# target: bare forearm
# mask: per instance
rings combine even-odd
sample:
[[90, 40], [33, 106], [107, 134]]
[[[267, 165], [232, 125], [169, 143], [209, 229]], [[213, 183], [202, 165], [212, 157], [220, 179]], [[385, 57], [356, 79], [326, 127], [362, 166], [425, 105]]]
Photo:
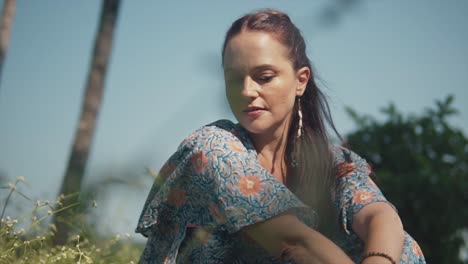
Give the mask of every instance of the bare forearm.
[[[387, 212], [376, 214], [369, 219], [367, 232], [365, 240], [365, 250], [364, 254], [371, 252], [380, 252], [388, 255], [399, 264], [402, 251], [404, 237], [404, 233], [401, 222], [396, 212], [388, 211]], [[382, 257], [375, 256], [367, 258], [363, 261], [363, 264], [378, 263], [392, 263], [389, 261]]]
[[255, 224], [244, 229], [247, 235], [256, 241], [261, 245], [273, 256], [285, 259], [294, 260], [295, 263], [328, 263], [332, 264], [339, 263], [352, 263], [351, 259], [336, 245], [330, 240], [318, 232], [298, 220], [296, 216], [288, 214], [283, 214]]
[[308, 239], [304, 240], [299, 244], [292, 246], [287, 246], [286, 249], [288, 259], [292, 260], [296, 263], [302, 264], [311, 263], [353, 263], [351, 259], [335, 244], [327, 238], [315, 230], [311, 230], [308, 235]]

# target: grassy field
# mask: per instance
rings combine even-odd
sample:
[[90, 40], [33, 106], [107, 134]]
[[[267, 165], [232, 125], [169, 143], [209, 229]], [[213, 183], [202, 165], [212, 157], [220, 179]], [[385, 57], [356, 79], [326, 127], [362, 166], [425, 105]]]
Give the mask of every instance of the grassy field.
[[[7, 263], [81, 263], [137, 263], [144, 245], [133, 241], [130, 234], [120, 235], [113, 235], [109, 237], [100, 237], [86, 221], [86, 217], [77, 216], [75, 220], [80, 224], [74, 224], [73, 234], [65, 245], [58, 246], [54, 245], [53, 240], [55, 229], [54, 225], [50, 224], [52, 216], [59, 210], [71, 210], [60, 206], [60, 198], [53, 202], [47, 201], [33, 201], [18, 190], [18, 185], [25, 181], [23, 177], [18, 177], [15, 182], [2, 187], [7, 194], [1, 213], [0, 228], [0, 264]], [[5, 216], [6, 208], [12, 203], [11, 199], [13, 192], [32, 203], [32, 212], [18, 217]]]

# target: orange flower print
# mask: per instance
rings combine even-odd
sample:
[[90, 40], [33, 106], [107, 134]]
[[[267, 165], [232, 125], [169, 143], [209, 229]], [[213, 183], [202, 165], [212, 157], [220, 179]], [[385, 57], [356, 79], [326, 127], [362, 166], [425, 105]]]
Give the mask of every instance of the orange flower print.
[[355, 170], [355, 166], [354, 163], [344, 162], [342, 162], [337, 165], [337, 175], [340, 177], [344, 177], [348, 176]]
[[240, 142], [234, 141], [231, 141], [227, 142], [227, 144], [230, 150], [234, 152], [240, 152], [244, 151], [244, 149]]
[[260, 182], [259, 178], [253, 175], [248, 175], [239, 179], [238, 183], [238, 187], [241, 193], [245, 196], [254, 196], [258, 194], [261, 190], [263, 186], [261, 185], [264, 185]]
[[178, 189], [172, 189], [168, 195], [168, 204], [169, 204], [178, 208], [180, 208], [186, 201], [186, 194], [184, 190]]
[[199, 152], [194, 153], [192, 157], [192, 164], [197, 173], [201, 173], [203, 172], [206, 166], [207, 160], [207, 158], [204, 152], [202, 151], [197, 151]]
[[412, 241], [412, 247], [414, 252], [417, 256], [422, 257], [423, 255], [422, 251], [416, 241]]
[[352, 199], [354, 203], [359, 204], [365, 203], [367, 202], [375, 196], [375, 194], [371, 192], [367, 191], [359, 191], [355, 193]]

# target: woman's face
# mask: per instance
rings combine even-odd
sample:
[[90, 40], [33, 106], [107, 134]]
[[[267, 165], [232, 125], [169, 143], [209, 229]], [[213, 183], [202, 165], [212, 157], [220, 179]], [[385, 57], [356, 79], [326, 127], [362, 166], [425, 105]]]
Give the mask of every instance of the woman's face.
[[295, 71], [288, 56], [288, 49], [281, 43], [268, 33], [255, 31], [245, 31], [233, 37], [228, 43], [224, 53], [224, 73], [226, 89], [226, 95], [232, 111], [239, 123], [252, 134], [274, 133], [278, 131], [283, 131], [289, 125], [296, 96], [301, 96], [304, 92], [310, 73], [309, 67], [305, 67]]

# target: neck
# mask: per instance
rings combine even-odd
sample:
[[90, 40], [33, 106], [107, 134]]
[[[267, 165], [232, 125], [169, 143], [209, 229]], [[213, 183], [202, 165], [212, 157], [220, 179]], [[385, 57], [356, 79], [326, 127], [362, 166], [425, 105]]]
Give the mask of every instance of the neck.
[[[283, 167], [285, 160], [285, 152], [288, 134], [288, 125], [283, 125], [271, 133], [257, 134], [251, 134], [252, 141], [255, 148], [258, 154], [260, 160], [263, 164], [268, 166], [273, 172], [276, 167]], [[285, 123], [288, 124], [288, 122]]]

